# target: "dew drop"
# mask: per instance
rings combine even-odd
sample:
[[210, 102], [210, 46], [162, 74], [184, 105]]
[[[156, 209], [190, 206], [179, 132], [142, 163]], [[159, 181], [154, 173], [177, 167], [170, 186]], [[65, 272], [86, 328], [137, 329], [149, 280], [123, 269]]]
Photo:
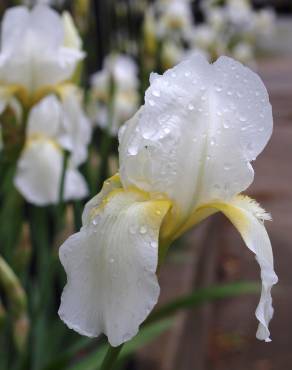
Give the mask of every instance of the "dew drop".
[[239, 118], [239, 121], [242, 122], [246, 122], [247, 120], [247, 118], [242, 116], [242, 117]]
[[161, 215], [161, 211], [158, 209], [155, 211], [156, 215]]
[[223, 89], [221, 85], [217, 85], [215, 88], [215, 89], [217, 92], [221, 92]]
[[154, 241], [152, 241], [151, 243], [150, 241], [150, 246], [155, 249], [158, 247], [158, 243]]
[[146, 226], [142, 225], [144, 226], [141, 226], [139, 230], [140, 234], [146, 234], [147, 230]]
[[194, 110], [195, 107], [193, 107], [195, 106], [191, 103], [188, 104], [188, 108], [190, 111]]
[[171, 75], [171, 77], [175, 78], [176, 77], [176, 73], [174, 72], [172, 72]]
[[128, 154], [132, 156], [133, 156], [137, 155], [138, 151], [138, 148], [135, 146], [130, 146], [128, 149]]
[[213, 146], [217, 143], [216, 142], [215, 138], [211, 138], [210, 141], [210, 145]]
[[186, 71], [184, 75], [186, 76], [184, 77], [189, 77], [191, 75], [190, 71]]
[[151, 99], [149, 101], [149, 105], [151, 106], [155, 106], [155, 102]]
[[227, 91], [227, 95], [230, 96], [234, 95], [233, 94], [232, 91]]
[[160, 91], [158, 90], [153, 90], [152, 93], [152, 95], [156, 97], [160, 97]]
[[223, 128], [226, 129], [228, 129], [230, 127], [228, 123], [226, 122], [223, 123]]
[[229, 163], [225, 163], [223, 167], [225, 171], [229, 171], [231, 169], [231, 165]]
[[171, 130], [170, 129], [166, 127], [166, 128], [163, 129], [163, 131], [167, 134], [169, 134]]

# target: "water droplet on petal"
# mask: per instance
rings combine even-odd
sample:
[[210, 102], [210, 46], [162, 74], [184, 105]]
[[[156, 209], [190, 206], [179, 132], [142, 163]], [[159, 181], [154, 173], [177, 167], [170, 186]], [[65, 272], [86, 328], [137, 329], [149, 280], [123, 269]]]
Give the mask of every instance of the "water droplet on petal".
[[154, 101], [150, 99], [149, 102], [149, 103], [150, 106], [154, 106], [155, 104], [155, 102]]
[[141, 226], [139, 230], [140, 234], [146, 234], [147, 232], [147, 227], [143, 225], [144, 226]]
[[242, 116], [239, 118], [240, 122], [246, 122], [247, 120], [247, 118]]
[[152, 241], [151, 243], [150, 241], [150, 246], [155, 249], [158, 247], [158, 243], [154, 241]]
[[115, 262], [114, 258], [110, 258], [109, 261], [110, 263], [114, 263]]
[[160, 97], [160, 91], [158, 90], [153, 90], [152, 93], [152, 95], [156, 97]]
[[184, 75], [186, 76], [184, 77], [189, 77], [191, 75], [190, 71], [186, 71]]
[[216, 144], [216, 139], [215, 138], [211, 138], [210, 141], [210, 145], [213, 146]]
[[223, 89], [224, 88], [220, 85], [216, 85], [215, 88], [215, 89], [217, 92], [221, 92]]
[[230, 163], [225, 163], [223, 168], [224, 168], [225, 171], [229, 171], [231, 168], [231, 167]]
[[193, 107], [195, 106], [191, 103], [188, 104], [188, 108], [190, 111], [194, 110], [195, 107]]

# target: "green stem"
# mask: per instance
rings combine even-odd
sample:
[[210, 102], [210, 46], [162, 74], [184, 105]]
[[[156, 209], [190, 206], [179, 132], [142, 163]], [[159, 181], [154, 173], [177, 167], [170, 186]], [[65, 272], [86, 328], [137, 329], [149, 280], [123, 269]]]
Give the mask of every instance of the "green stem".
[[59, 191], [59, 203], [62, 207], [64, 201], [65, 179], [66, 171], [68, 163], [69, 156], [69, 152], [67, 151], [65, 151], [63, 155], [63, 162], [61, 178], [60, 186]]
[[108, 117], [108, 122], [107, 127], [102, 137], [100, 153], [100, 164], [98, 178], [98, 191], [99, 191], [103, 183], [108, 176], [108, 161], [112, 144], [113, 139], [110, 133], [113, 122], [114, 109], [115, 109], [114, 105], [115, 85], [114, 81], [111, 78], [109, 89], [109, 94]]
[[119, 345], [121, 346], [115, 347], [109, 346], [109, 348], [103, 361], [101, 366], [99, 370], [112, 370], [116, 362], [120, 352], [122, 350], [123, 346], [123, 344]]

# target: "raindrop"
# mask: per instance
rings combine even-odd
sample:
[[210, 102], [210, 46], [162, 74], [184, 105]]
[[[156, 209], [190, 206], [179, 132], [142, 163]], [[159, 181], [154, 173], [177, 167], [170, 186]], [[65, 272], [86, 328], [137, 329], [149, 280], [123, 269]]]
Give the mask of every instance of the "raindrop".
[[216, 112], [219, 117], [222, 116], [222, 112], [220, 111], [218, 111]]
[[264, 131], [264, 127], [263, 126], [258, 129], [259, 132], [263, 132]]
[[195, 106], [191, 103], [188, 104], [188, 108], [190, 111], [194, 110], [195, 107], [193, 107]]
[[156, 215], [161, 215], [161, 211], [158, 209], [155, 211]]
[[152, 93], [152, 95], [156, 97], [160, 97], [160, 91], [158, 90], [153, 90]]
[[175, 78], [176, 77], [176, 73], [174, 72], [172, 72], [171, 75], [171, 77]]
[[130, 146], [128, 149], [128, 154], [132, 156], [133, 156], [137, 155], [138, 151], [138, 148], [135, 146]]
[[233, 94], [232, 91], [227, 91], [227, 95], [230, 96], [234, 95]]
[[223, 89], [224, 88], [220, 85], [217, 85], [215, 88], [215, 89], [217, 92], [221, 92]]
[[154, 101], [150, 99], [149, 102], [149, 103], [150, 106], [154, 106], [155, 104], [155, 102]]
[[184, 75], [186, 76], [184, 77], [188, 77], [192, 74], [188, 71], [186, 71]]
[[225, 163], [223, 167], [225, 171], [229, 171], [231, 169], [231, 165], [229, 163]]
[[223, 125], [224, 128], [227, 129], [230, 127], [228, 123], [226, 122], [224, 122]]
[[215, 138], [211, 138], [210, 141], [210, 145], [213, 146], [217, 143], [216, 142]]
[[164, 128], [164, 132], [167, 134], [169, 134], [171, 130], [168, 128]]
[[247, 118], [242, 116], [242, 117], [239, 118], [240, 122], [246, 122], [247, 120]]
[[146, 234], [147, 230], [146, 226], [142, 225], [144, 226], [141, 226], [139, 230], [140, 234]]
[[158, 247], [158, 243], [154, 241], [152, 241], [151, 243], [150, 241], [150, 246], [155, 249]]

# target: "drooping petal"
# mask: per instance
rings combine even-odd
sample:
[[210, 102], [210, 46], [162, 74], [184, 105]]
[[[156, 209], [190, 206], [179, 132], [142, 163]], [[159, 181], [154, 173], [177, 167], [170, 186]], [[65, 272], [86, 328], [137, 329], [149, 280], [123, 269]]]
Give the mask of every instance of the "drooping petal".
[[[54, 204], [58, 203], [63, 163], [63, 152], [56, 142], [48, 138], [42, 137], [36, 137], [28, 142], [18, 161], [16, 174], [14, 179], [14, 183], [19, 192], [23, 195], [25, 199], [34, 204], [41, 206], [49, 204]], [[64, 195], [64, 200], [84, 198], [88, 192], [86, 183], [81, 174], [69, 163], [65, 176]]]
[[[87, 207], [86, 214], [83, 219], [87, 222], [80, 231], [69, 238], [60, 248], [60, 258], [67, 274], [67, 284], [63, 292], [59, 312], [60, 317], [68, 326], [81, 334], [93, 337], [105, 332], [111, 345], [116, 346], [130, 339], [137, 333], [139, 326], [145, 319], [156, 303], [159, 295], [159, 286], [157, 281], [156, 272], [158, 256], [158, 241], [160, 225], [170, 206], [170, 202], [162, 200], [154, 201], [150, 200], [146, 193], [136, 190], [115, 189], [110, 193], [108, 187], [104, 192], [105, 196], [98, 207], [87, 210], [92, 206], [99, 204], [97, 198]], [[114, 180], [113, 189], [117, 184], [117, 180]], [[107, 186], [111, 187], [112, 179]]]
[[269, 323], [273, 315], [273, 311], [271, 293], [272, 286], [277, 283], [278, 279], [274, 271], [273, 260], [273, 255], [270, 240], [264, 225], [264, 220], [270, 220], [270, 215], [265, 212], [255, 201], [245, 196], [236, 196], [231, 202], [227, 203], [219, 201], [202, 206], [197, 212], [210, 210], [221, 211], [232, 223], [239, 232], [247, 246], [255, 255], [261, 269], [262, 289], [260, 301], [256, 311], [256, 316], [259, 321], [259, 326], [257, 332], [257, 338], [261, 340], [270, 341]]
[[250, 163], [262, 150], [272, 133], [272, 115], [267, 92], [260, 78], [253, 72], [239, 63], [227, 57], [222, 57], [211, 66], [201, 55], [195, 55], [162, 75], [152, 75], [150, 88], [146, 91], [145, 104], [120, 132], [120, 170], [122, 182], [125, 187], [133, 185], [150, 192], [166, 193], [169, 198], [174, 200], [181, 209], [183, 214], [187, 215], [200, 204], [219, 198], [227, 200], [248, 187], [253, 179], [253, 170]]
[[51, 140], [32, 140], [23, 152], [18, 162], [16, 175], [14, 181], [15, 186], [25, 199], [34, 204], [42, 206], [43, 205], [56, 203], [58, 200], [60, 181], [62, 170], [62, 151]]

